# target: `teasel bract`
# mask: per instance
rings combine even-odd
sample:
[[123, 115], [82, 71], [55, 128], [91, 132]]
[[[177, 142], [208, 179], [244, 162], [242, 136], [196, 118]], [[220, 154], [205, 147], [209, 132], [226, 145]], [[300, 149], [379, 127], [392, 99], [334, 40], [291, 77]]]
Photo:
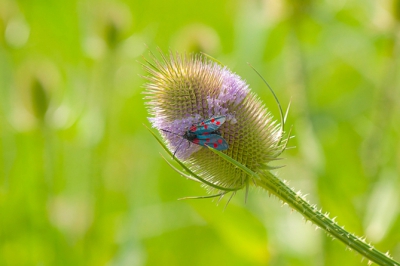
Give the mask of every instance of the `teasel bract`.
[[[149, 82], [145, 85], [146, 103], [151, 116], [149, 119], [154, 128], [158, 129], [164, 140], [161, 140], [153, 131], [149, 130], [164, 148], [178, 163], [183, 170], [179, 169], [166, 159], [169, 165], [185, 177], [202, 182], [210, 190], [217, 190], [216, 194], [195, 198], [221, 197], [230, 192], [234, 195], [236, 191], [246, 187], [246, 196], [250, 183], [263, 188], [303, 215], [306, 221], [310, 221], [323, 230], [330, 236], [343, 242], [349, 249], [354, 250], [372, 262], [382, 265], [400, 265], [389, 256], [388, 252], [384, 254], [366, 242], [364, 237], [358, 237], [348, 232], [315, 205], [311, 205], [301, 193], [296, 193], [283, 181], [274, 175], [271, 162], [278, 159], [287, 146], [291, 132], [285, 132], [285, 122], [287, 113], [283, 114], [281, 106], [275, 94], [265, 81], [279, 107], [280, 115], [280, 124], [274, 119], [266, 107], [241, 78], [208, 56], [200, 55], [184, 55], [174, 54], [164, 55], [160, 52], [161, 60], [151, 53], [151, 60], [145, 59], [144, 66], [149, 75], [145, 77]], [[195, 141], [197, 128], [202, 123], [213, 123], [214, 119], [222, 122], [214, 127], [215, 131], [208, 131], [207, 134], [215, 134], [214, 138], [225, 140], [228, 148], [218, 150]]]

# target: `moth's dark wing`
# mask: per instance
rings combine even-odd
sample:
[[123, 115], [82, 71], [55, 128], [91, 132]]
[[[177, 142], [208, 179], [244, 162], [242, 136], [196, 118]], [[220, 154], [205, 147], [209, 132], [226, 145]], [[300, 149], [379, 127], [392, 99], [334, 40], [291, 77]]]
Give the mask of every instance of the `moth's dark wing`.
[[220, 126], [226, 121], [226, 117], [224, 116], [219, 116], [217, 117], [211, 117], [211, 118], [192, 126], [189, 130], [192, 133], [199, 134], [210, 133], [219, 129]]
[[214, 148], [218, 150], [224, 150], [228, 149], [229, 146], [225, 139], [221, 136], [216, 134], [209, 134], [203, 135], [205, 134], [201, 135], [198, 135], [195, 141], [192, 142], [194, 143], [203, 146], [208, 146]]

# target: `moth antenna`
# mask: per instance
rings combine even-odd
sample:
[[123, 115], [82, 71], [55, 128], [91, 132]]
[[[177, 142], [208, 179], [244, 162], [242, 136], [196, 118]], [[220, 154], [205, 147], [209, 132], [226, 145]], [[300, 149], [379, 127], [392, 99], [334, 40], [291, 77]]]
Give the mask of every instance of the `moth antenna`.
[[169, 133], [182, 137], [182, 136], [178, 134], [164, 129], [159, 129], [165, 132]]

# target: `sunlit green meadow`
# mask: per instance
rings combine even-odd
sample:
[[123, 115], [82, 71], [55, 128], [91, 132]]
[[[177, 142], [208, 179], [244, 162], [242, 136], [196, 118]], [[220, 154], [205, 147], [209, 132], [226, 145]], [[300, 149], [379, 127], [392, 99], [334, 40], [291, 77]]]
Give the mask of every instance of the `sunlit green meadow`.
[[300, 215], [264, 191], [252, 188], [245, 203], [245, 192], [238, 192], [227, 205], [228, 198], [178, 201], [181, 197], [206, 195], [206, 191], [197, 183], [185, 179], [169, 167], [159, 153], [166, 154], [142, 124], [149, 125], [143, 92], [144, 72], [141, 64], [151, 51], [204, 52], [214, 57], [245, 79], [279, 120], [278, 108], [266, 86], [247, 63], [251, 63], [272, 86], [284, 109], [291, 103], [287, 124], [293, 125], [291, 147], [277, 164], [286, 166], [275, 172], [333, 217], [350, 232], [363, 236], [377, 248], [400, 261], [400, 29], [400, 4], [397, 0], [377, 1], [297, 1], [291, 0], [239, 1], [178, 1], [84, 1], [28, 1], [0, 0], [0, 265], [295, 265], [367, 265], [367, 261], [303, 219]]

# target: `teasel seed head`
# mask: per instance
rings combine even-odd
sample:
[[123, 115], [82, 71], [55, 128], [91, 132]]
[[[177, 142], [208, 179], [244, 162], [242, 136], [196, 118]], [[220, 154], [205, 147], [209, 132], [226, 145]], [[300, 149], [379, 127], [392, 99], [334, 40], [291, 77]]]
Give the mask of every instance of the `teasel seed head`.
[[256, 95], [251, 91], [245, 81], [225, 67], [200, 54], [188, 55], [181, 55], [170, 52], [167, 56], [161, 53], [161, 59], [157, 59], [152, 53], [151, 59], [146, 61], [144, 66], [148, 73], [146, 78], [149, 82], [145, 85], [146, 103], [151, 116], [149, 119], [154, 127], [159, 131], [171, 152], [176, 152], [176, 157], [180, 160], [192, 171], [214, 185], [226, 188], [233, 188], [242, 187], [249, 183], [249, 176], [244, 172], [214, 153], [208, 148], [191, 143], [182, 137], [192, 125], [217, 116], [226, 116], [226, 121], [219, 129], [221, 135], [227, 142], [229, 147], [224, 153], [256, 173], [264, 173], [270, 170], [269, 164], [279, 156], [285, 148], [288, 138], [284, 137], [283, 127], [272, 116], [266, 107]]

